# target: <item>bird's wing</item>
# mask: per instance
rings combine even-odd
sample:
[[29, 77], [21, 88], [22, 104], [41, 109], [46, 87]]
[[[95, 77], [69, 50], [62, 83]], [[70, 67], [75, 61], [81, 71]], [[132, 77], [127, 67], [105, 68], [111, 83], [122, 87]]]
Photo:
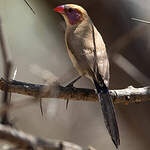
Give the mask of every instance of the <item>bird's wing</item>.
[[[79, 27], [69, 29], [66, 33], [66, 43], [69, 53], [72, 53], [68, 55], [70, 55], [74, 57], [74, 61], [71, 57], [73, 64], [74, 64], [80, 63], [79, 65], [83, 72], [85, 70], [89, 70], [90, 74], [92, 70], [93, 73], [94, 63], [94, 47], [93, 43], [92, 30], [90, 25], [81, 24]], [[104, 80], [106, 85], [108, 86], [109, 80], [109, 62], [108, 62], [106, 50], [105, 45], [102, 38], [100, 34], [94, 26], [95, 40], [96, 44], [97, 62], [100, 74], [101, 74]], [[77, 68], [78, 65], [73, 65]], [[76, 63], [75, 62], [75, 60], [77, 60]]]

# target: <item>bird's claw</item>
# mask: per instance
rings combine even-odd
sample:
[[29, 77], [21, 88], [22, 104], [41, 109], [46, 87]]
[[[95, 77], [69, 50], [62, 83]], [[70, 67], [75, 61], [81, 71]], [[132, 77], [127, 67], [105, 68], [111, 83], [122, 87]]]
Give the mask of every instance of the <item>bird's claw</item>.
[[[77, 81], [82, 77], [80, 76], [78, 77], [67, 85], [64, 87], [69, 88], [74, 88], [74, 83]], [[67, 110], [69, 102], [69, 99], [67, 99], [66, 106], [66, 110]]]
[[79, 77], [78, 77], [67, 85], [66, 87], [69, 87], [73, 88], [75, 86], [73, 86], [75, 82], [79, 80], [81, 77], [80, 75]]

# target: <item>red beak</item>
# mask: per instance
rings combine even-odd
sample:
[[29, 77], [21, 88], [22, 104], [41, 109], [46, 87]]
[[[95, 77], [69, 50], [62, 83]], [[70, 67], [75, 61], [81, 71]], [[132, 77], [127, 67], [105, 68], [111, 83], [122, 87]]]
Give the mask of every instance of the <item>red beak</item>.
[[54, 7], [54, 11], [58, 12], [59, 13], [64, 13], [64, 6], [62, 5], [60, 6], [59, 6], [55, 8]]

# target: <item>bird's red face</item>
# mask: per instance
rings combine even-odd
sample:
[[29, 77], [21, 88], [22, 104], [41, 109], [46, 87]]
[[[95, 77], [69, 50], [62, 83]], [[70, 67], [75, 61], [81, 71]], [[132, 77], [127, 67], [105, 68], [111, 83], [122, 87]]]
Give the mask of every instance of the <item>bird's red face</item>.
[[69, 25], [74, 25], [79, 23], [83, 20], [82, 13], [78, 8], [74, 8], [70, 6], [66, 5], [63, 5], [59, 6], [55, 8], [54, 7], [54, 11], [55, 11], [63, 15], [65, 19], [66, 17], [67, 20], [65, 21], [67, 21], [71, 24]]

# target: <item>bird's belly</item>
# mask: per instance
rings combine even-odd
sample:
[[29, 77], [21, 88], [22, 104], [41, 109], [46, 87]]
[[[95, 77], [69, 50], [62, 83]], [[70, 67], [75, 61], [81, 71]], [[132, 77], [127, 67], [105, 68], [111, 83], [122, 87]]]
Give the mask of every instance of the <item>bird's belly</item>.
[[82, 66], [84, 65], [79, 64], [74, 56], [71, 52], [71, 51], [68, 50], [68, 53], [73, 65], [81, 76], [84, 75], [88, 74], [87, 73], [87, 69], [84, 67]]

